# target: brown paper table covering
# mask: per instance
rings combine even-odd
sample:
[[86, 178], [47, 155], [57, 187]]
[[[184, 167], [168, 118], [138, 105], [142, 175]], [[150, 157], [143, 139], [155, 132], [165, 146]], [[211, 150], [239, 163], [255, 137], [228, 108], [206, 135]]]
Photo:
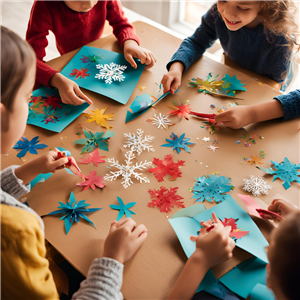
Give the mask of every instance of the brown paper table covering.
[[[99, 150], [99, 154], [124, 162], [126, 149], [121, 149], [125, 139], [123, 133], [135, 132], [140, 128], [147, 134], [155, 136], [153, 144], [155, 152], [143, 152], [140, 156], [136, 156], [136, 161], [153, 160], [153, 156], [162, 159], [167, 154], [172, 154], [174, 160], [185, 160], [185, 166], [181, 168], [182, 176], [174, 181], [165, 180], [159, 184], [154, 176], [146, 171], [144, 173], [150, 180], [149, 184], [141, 184], [133, 178], [134, 184], [125, 190], [119, 178], [112, 182], [106, 182], [107, 186], [103, 189], [81, 191], [82, 187], [76, 186], [82, 179], [62, 171], [57, 172], [45, 182], [37, 184], [26, 197], [29, 204], [41, 216], [56, 210], [59, 201], [66, 202], [73, 191], [77, 200], [85, 199], [93, 207], [102, 207], [102, 210], [88, 215], [95, 225], [97, 230], [83, 220], [73, 225], [68, 235], [65, 234], [64, 223], [54, 216], [44, 217], [46, 239], [77, 269], [85, 276], [94, 258], [101, 257], [104, 242], [112, 220], [116, 219], [118, 211], [110, 209], [109, 204], [117, 204], [117, 196], [121, 197], [125, 204], [132, 201], [138, 202], [132, 209], [136, 214], [133, 218], [136, 222], [145, 224], [148, 229], [148, 238], [139, 251], [125, 266], [122, 292], [127, 299], [161, 299], [167, 296], [183, 268], [186, 258], [178, 240], [167, 218], [180, 210], [176, 207], [169, 213], [162, 213], [156, 208], [148, 208], [147, 203], [151, 201], [147, 190], [161, 187], [179, 187], [178, 194], [182, 196], [186, 207], [195, 204], [189, 189], [194, 185], [195, 178], [217, 172], [221, 175], [230, 177], [235, 188], [230, 194], [241, 206], [245, 207], [237, 196], [238, 193], [248, 194], [242, 189], [243, 179], [253, 175], [258, 177], [266, 175], [253, 165], [241, 164], [242, 158], [260, 154], [260, 150], [264, 150], [266, 154], [262, 167], [271, 167], [270, 159], [279, 162], [287, 156], [292, 163], [299, 163], [299, 119], [283, 122], [276, 120], [253, 125], [248, 127], [250, 135], [246, 138], [239, 138], [245, 131], [237, 130], [223, 129], [211, 136], [211, 140], [217, 139], [221, 142], [215, 146], [219, 147], [215, 153], [208, 149], [210, 142], [204, 142], [201, 138], [210, 136], [206, 130], [200, 127], [202, 122], [193, 118], [180, 120], [176, 117], [169, 117], [176, 125], [166, 130], [157, 128], [145, 120], [157, 113], [167, 114], [171, 100], [181, 101], [188, 99], [192, 109], [198, 112], [215, 112], [209, 107], [213, 103], [217, 108], [236, 101], [232, 99], [226, 99], [198, 93], [196, 88], [189, 88], [187, 84], [189, 79], [199, 76], [204, 77], [210, 72], [214, 74], [237, 76], [248, 90], [238, 95], [246, 100], [235, 100], [240, 104], [251, 104], [269, 100], [280, 93], [266, 84], [258, 85], [259, 81], [274, 85], [273, 81], [258, 75], [254, 78], [229, 67], [203, 57], [184, 73], [181, 87], [175, 95], [169, 95], [154, 108], [131, 122], [125, 124], [126, 112], [135, 97], [156, 90], [155, 82], [159, 83], [166, 71], [165, 65], [180, 44], [180, 40], [154, 27], [142, 22], [136, 22], [134, 25], [144, 47], [153, 51], [158, 61], [152, 69], [144, 71], [128, 103], [123, 105], [105, 97], [83, 89], [95, 104], [86, 110], [108, 107], [106, 113], [115, 113], [114, 120], [109, 122], [116, 134], [108, 142], [109, 152]], [[24, 135], [29, 139], [37, 135], [50, 147], [37, 151], [42, 154], [57, 146], [70, 150], [77, 161], [81, 160], [81, 146], [74, 144], [77, 132], [83, 133], [79, 123], [93, 131], [102, 132], [106, 130], [95, 123], [86, 123], [87, 118], [82, 115], [60, 133], [54, 133], [28, 124]], [[258, 197], [267, 204], [278, 192], [295, 205], [299, 205], [299, 185], [293, 182], [291, 188], [285, 191], [280, 180], [272, 182], [273, 176], [268, 175], [264, 177], [273, 187], [269, 194]], [[173, 132], [178, 135], [185, 133], [195, 145], [190, 145], [191, 155], [183, 150], [178, 154], [170, 148], [160, 147]], [[219, 277], [226, 273], [236, 264], [251, 256], [240, 249], [235, 249], [234, 258], [214, 268], [215, 275]], [[37, 157], [28, 153], [23, 159], [17, 159], [15, 149], [2, 156], [2, 169], [13, 164], [21, 164]], [[88, 44], [91, 46], [121, 52], [114, 35], [111, 35]], [[106, 161], [96, 167], [92, 164], [80, 166], [85, 176], [95, 169], [98, 175], [104, 176], [112, 169], [106, 168], [110, 165]], [[60, 70], [66, 65], [78, 50], [48, 62], [50, 66]], [[255, 219], [265, 235], [268, 236], [271, 226], [263, 220]], [[246, 148], [243, 144], [253, 132], [257, 132], [256, 143]], [[144, 85], [148, 87], [145, 91], [141, 92], [138, 87]], [[205, 201], [205, 205], [208, 209], [214, 205]], [[242, 142], [236, 144], [237, 139]]]

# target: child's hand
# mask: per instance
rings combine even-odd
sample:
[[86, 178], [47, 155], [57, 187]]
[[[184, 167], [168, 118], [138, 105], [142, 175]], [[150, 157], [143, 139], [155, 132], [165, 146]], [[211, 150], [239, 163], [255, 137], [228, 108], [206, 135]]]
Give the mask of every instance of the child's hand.
[[184, 68], [183, 64], [179, 62], [176, 62], [172, 64], [168, 73], [164, 75], [161, 81], [161, 82], [163, 85], [164, 89], [164, 93], [165, 93], [171, 90], [173, 93], [178, 89], [181, 84], [182, 73], [184, 69]]
[[149, 50], [139, 46], [134, 40], [126, 40], [124, 43], [124, 53], [125, 59], [129, 62], [131, 66], [135, 69], [137, 68], [137, 65], [133, 58], [136, 58], [140, 60], [141, 64], [145, 64], [146, 65], [145, 69], [148, 69], [152, 67], [156, 62], [156, 58], [155, 58], [153, 53]]
[[71, 80], [59, 73], [55, 73], [49, 82], [50, 86], [58, 88], [59, 92], [62, 102], [66, 104], [77, 105], [81, 105], [84, 103], [84, 99], [88, 104], [93, 104], [93, 102], [83, 93], [82, 92], [79, 87], [75, 82]]
[[147, 228], [142, 224], [137, 225], [136, 222], [129, 218], [122, 220], [118, 222], [114, 221], [111, 225], [110, 231], [105, 241], [104, 246], [103, 257], [111, 258], [116, 260], [123, 264], [130, 259], [139, 248], [145, 240], [147, 236]]
[[[291, 213], [299, 211], [297, 208], [290, 203], [284, 200], [280, 199], [274, 199], [270, 205], [269, 204], [268, 210], [276, 213], [284, 218]], [[275, 221], [280, 222], [282, 219], [272, 215], [265, 215], [264, 217]]]
[[223, 112], [217, 115], [216, 115], [215, 119], [216, 123], [221, 122], [227, 127], [235, 129], [238, 129], [243, 127], [249, 124], [254, 122], [253, 118], [253, 114], [252, 107], [250, 106], [234, 106], [236, 107], [231, 107], [227, 109]]
[[208, 269], [232, 257], [232, 252], [235, 246], [235, 243], [230, 237], [231, 226], [224, 227], [220, 220], [216, 217], [215, 213], [212, 213], [212, 218], [214, 222], [214, 227], [208, 234], [205, 229], [211, 225], [209, 224], [201, 223], [206, 226], [201, 229], [198, 237], [194, 236], [191, 236], [191, 240], [196, 242], [196, 249], [193, 255], [194, 257], [198, 257], [202, 263], [204, 263]]

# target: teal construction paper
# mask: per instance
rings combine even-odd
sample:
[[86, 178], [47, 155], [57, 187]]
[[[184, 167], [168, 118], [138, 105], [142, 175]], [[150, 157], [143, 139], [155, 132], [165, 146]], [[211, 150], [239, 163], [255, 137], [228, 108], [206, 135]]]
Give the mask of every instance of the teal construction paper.
[[229, 289], [240, 296], [245, 299], [248, 297], [250, 293], [257, 283], [266, 284], [266, 263], [257, 258], [253, 257], [241, 263], [236, 267], [226, 274], [218, 280], [225, 285]]
[[[57, 106], [55, 110], [49, 110], [52, 112], [57, 114], [57, 120], [53, 120], [53, 124], [52, 122], [45, 123], [44, 121], [47, 116], [44, 112], [34, 116], [33, 112], [29, 112], [27, 123], [33, 125], [50, 130], [48, 131], [60, 132], [78, 117], [86, 108], [91, 106], [86, 102], [81, 105], [77, 106], [60, 103], [61, 109]], [[57, 89], [53, 89], [43, 86], [33, 92], [32, 95], [34, 97], [42, 96], [43, 97], [47, 97], [47, 95], [51, 96], [55, 96], [55, 95], [59, 97], [59, 93]], [[31, 110], [33, 110], [32, 107], [32, 102], [30, 102]], [[38, 105], [41, 107], [44, 105], [42, 103]]]
[[218, 281], [211, 270], [209, 269], [208, 271], [201, 282], [196, 292], [197, 293], [201, 291], [211, 287], [212, 286], [218, 283]]
[[178, 212], [171, 216], [172, 219], [180, 217], [193, 217], [198, 214], [206, 210], [206, 207], [202, 204], [197, 204], [190, 206], [186, 208], [182, 209]]
[[[126, 61], [124, 55], [110, 51], [93, 47], [83, 46], [80, 50], [65, 67], [60, 73], [77, 83], [81, 87], [87, 89], [108, 97], [123, 104], [126, 104], [130, 97], [144, 69], [145, 65], [142, 65], [136, 58], [137, 70], [131, 67], [130, 63]], [[106, 84], [104, 79], [98, 79], [94, 76], [99, 73], [99, 69], [95, 66], [108, 64], [113, 63], [128, 67], [123, 71], [124, 81], [119, 82], [114, 80], [111, 84], [107, 83]], [[80, 70], [81, 68], [86, 69], [89, 75], [84, 78], [80, 76], [75, 80], [76, 76], [70, 76], [70, 75], [74, 69]], [[82, 58], [91, 56], [94, 55], [101, 57], [95, 61], [90, 60], [87, 65]]]
[[37, 183], [46, 181], [49, 178], [54, 174], [52, 173], [47, 173], [45, 174], [40, 174], [37, 176], [30, 182], [31, 188], [32, 189]]
[[255, 286], [252, 290], [250, 294], [250, 300], [267, 300], [265, 299], [271, 300], [275, 300], [274, 294], [273, 293], [266, 285], [258, 283]]
[[231, 196], [227, 200], [191, 218], [186, 217], [171, 219], [170, 217], [169, 221], [178, 237], [183, 249], [188, 257], [195, 251], [195, 243], [189, 240], [190, 235], [197, 235], [197, 232], [201, 229], [200, 223], [202, 220], [206, 221], [212, 218], [212, 212], [215, 212], [216, 216], [221, 219], [227, 218], [231, 218], [237, 219], [238, 228], [242, 228], [242, 231], [251, 231], [245, 236], [236, 240], [236, 246], [237, 246], [262, 260], [267, 263], [268, 261], [265, 249], [268, 243], [256, 225], [251, 218], [237, 203]]

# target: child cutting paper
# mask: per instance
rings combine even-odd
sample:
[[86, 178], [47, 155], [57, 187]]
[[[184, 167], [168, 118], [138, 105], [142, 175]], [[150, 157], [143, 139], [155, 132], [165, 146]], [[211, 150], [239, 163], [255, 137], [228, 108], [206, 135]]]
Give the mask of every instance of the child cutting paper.
[[241, 128], [249, 124], [278, 118], [282, 118], [283, 121], [292, 119], [300, 116], [300, 88], [287, 94], [280, 95], [269, 101], [258, 104], [246, 106], [242, 105], [228, 108], [223, 112], [215, 116], [215, 122], [222, 122], [225, 126], [230, 128], [237, 129]]
[[[295, 300], [299, 299], [299, 294], [298, 283], [300, 279], [300, 259], [299, 255], [300, 243], [300, 213], [298, 209], [286, 201], [277, 199], [269, 205], [268, 210], [276, 213], [283, 217], [283, 221], [274, 215], [268, 215], [267, 217], [281, 222], [278, 228], [274, 229], [270, 237], [270, 242], [267, 251], [269, 262], [267, 266], [267, 285], [273, 292], [277, 300]], [[188, 260], [182, 272], [168, 298], [169, 300], [174, 299], [192, 299], [193, 296], [209, 268], [218, 264], [232, 256], [232, 251], [235, 246], [235, 242], [229, 237], [231, 226], [224, 227], [213, 212], [212, 217], [214, 224], [214, 228], [207, 233], [206, 230], [210, 225], [201, 222], [202, 228], [198, 237], [191, 237], [191, 240], [196, 241], [196, 250]]]
[[202, 18], [202, 22], [191, 37], [186, 38], [182, 43], [167, 65], [168, 73], [164, 75], [161, 82], [164, 87], [164, 92], [170, 90], [175, 91], [181, 84], [182, 73], [189, 68], [191, 64], [201, 57], [207, 48], [211, 47], [218, 38], [226, 56], [236, 63], [252, 71], [270, 78], [283, 86], [290, 71], [292, 49], [296, 48], [299, 49], [299, 44], [295, 42], [292, 36], [296, 37], [298, 32], [297, 25], [294, 19], [294, 15], [296, 8], [292, 0], [282, 1], [223, 1], [219, 0], [216, 5], [215, 3]]
[[[20, 166], [11, 166], [1, 172], [1, 274], [1, 299], [60, 299], [49, 266], [49, 262], [45, 257], [46, 252], [44, 236], [44, 223], [37, 213], [17, 200], [30, 191], [30, 181], [40, 173], [55, 172], [69, 162], [67, 157], [59, 158], [57, 151], [51, 151], [38, 158]], [[1, 153], [5, 153], [11, 149], [24, 133], [28, 114], [28, 105], [35, 79], [36, 65], [36, 57], [30, 45], [8, 29], [1, 26]], [[138, 225], [131, 219], [124, 219], [118, 222], [113, 221], [104, 245], [103, 257], [94, 260], [89, 270], [87, 278], [81, 285], [80, 289], [73, 295], [73, 299], [120, 299], [120, 290], [122, 283], [123, 264], [132, 257], [147, 237], [147, 229], [143, 224]]]
[[67, 104], [80, 105], [85, 101], [91, 104], [92, 102], [87, 96], [83, 94], [75, 82], [67, 78], [54, 69], [46, 65], [43, 60], [46, 54], [45, 49], [48, 44], [46, 36], [52, 31], [55, 35], [57, 48], [61, 55], [81, 47], [101, 37], [106, 20], [108, 20], [119, 43], [124, 52], [125, 59], [130, 63], [133, 68], [137, 67], [133, 58], [138, 58], [142, 64], [146, 64], [146, 68], [150, 68], [155, 64], [156, 60], [152, 52], [139, 46], [140, 41], [132, 26], [124, 15], [120, 1], [118, 0], [108, 1], [35, 1], [32, 8], [30, 18], [26, 35], [26, 39], [35, 51], [37, 58], [37, 67], [36, 78], [39, 83], [49, 86], [58, 88], [62, 102]]

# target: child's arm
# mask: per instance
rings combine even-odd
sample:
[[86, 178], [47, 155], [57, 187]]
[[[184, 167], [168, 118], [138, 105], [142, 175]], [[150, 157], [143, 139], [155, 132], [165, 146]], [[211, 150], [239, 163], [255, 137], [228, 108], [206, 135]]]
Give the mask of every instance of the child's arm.
[[78, 291], [72, 297], [73, 300], [85, 299], [89, 294], [89, 299], [104, 299], [102, 300], [120, 299], [119, 295], [122, 284], [123, 270], [123, 264], [130, 259], [143, 243], [147, 236], [147, 228], [142, 224], [137, 225], [136, 222], [129, 218], [117, 222], [115, 220], [111, 225], [110, 231], [105, 241], [104, 246], [103, 257], [99, 259], [95, 259], [88, 273], [87, 279], [82, 282]]
[[206, 232], [206, 228], [202, 228], [198, 237], [191, 237], [191, 240], [196, 241], [196, 250], [188, 260], [182, 272], [168, 298], [169, 299], [191, 299], [195, 293], [198, 287], [208, 270], [212, 267], [232, 257], [232, 252], [235, 246], [234, 241], [229, 237], [231, 229], [230, 225], [224, 228], [223, 225], [213, 212], [212, 216], [214, 223], [214, 228], [208, 233]]
[[56, 170], [64, 168], [64, 165], [68, 163], [68, 158], [66, 157], [58, 158], [57, 152], [53, 151], [50, 151], [36, 159], [33, 160], [15, 169], [15, 173], [16, 177], [22, 180], [24, 185], [26, 185], [27, 184], [37, 176], [42, 173], [46, 173], [53, 172], [53, 174]]

